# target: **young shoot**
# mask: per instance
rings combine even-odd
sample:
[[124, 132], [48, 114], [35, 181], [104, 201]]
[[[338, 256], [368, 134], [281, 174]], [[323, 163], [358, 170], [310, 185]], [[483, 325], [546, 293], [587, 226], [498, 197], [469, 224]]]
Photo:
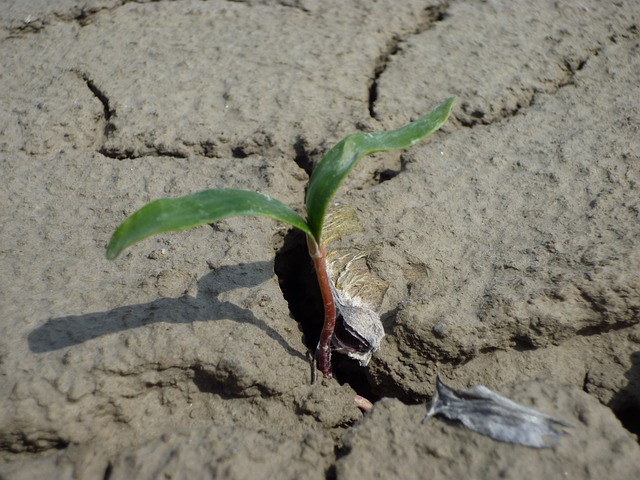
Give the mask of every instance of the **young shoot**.
[[167, 198], [156, 200], [144, 206], [130, 216], [116, 229], [108, 245], [106, 255], [108, 259], [114, 259], [126, 248], [152, 235], [170, 231], [184, 230], [215, 222], [228, 217], [247, 215], [268, 217], [288, 224], [306, 233], [309, 254], [313, 261], [324, 305], [324, 325], [315, 355], [318, 368], [326, 378], [332, 378], [331, 361], [331, 348], [336, 322], [336, 302], [333, 285], [327, 269], [326, 251], [323, 245], [322, 232], [326, 214], [332, 198], [342, 182], [363, 156], [375, 152], [406, 149], [438, 130], [448, 118], [455, 98], [451, 97], [423, 117], [396, 130], [370, 133], [356, 133], [349, 135], [329, 150], [314, 170], [309, 183], [306, 196], [306, 219], [297, 214], [294, 210], [276, 199], [258, 192], [238, 189], [209, 189], [178, 198]]

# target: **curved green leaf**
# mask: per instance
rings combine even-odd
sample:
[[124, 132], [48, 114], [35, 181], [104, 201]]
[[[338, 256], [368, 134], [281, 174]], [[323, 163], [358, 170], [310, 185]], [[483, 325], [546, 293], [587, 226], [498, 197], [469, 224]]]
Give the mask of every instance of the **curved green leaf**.
[[408, 148], [437, 130], [444, 124], [450, 113], [455, 97], [451, 97], [442, 103], [428, 114], [415, 121], [396, 130], [371, 133], [356, 133], [348, 136], [327, 152], [312, 174], [306, 197], [306, 202], [308, 221], [313, 236], [319, 244], [325, 214], [332, 197], [345, 178], [364, 155], [380, 151], [396, 150]]
[[114, 259], [127, 247], [151, 235], [169, 231], [183, 230], [220, 220], [232, 216], [248, 215], [269, 217], [289, 224], [311, 235], [311, 230], [303, 218], [290, 208], [276, 199], [254, 191], [231, 189], [209, 189], [178, 198], [160, 199], [147, 204], [127, 218], [115, 231], [107, 248], [107, 259]]

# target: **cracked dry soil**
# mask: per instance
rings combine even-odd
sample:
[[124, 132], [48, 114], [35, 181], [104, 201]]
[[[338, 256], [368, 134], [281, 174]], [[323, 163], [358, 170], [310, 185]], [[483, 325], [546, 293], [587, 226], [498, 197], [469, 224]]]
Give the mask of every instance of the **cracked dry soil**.
[[[640, 7], [636, 1], [423, 1], [253, 0], [243, 1], [7, 0], [0, 5], [1, 62], [0, 105], [0, 225], [0, 477], [5, 478], [503, 478], [635, 478], [640, 468], [639, 426], [640, 398], [640, 211], [638, 185], [640, 178]], [[307, 177], [327, 149], [349, 132], [395, 128], [424, 113], [452, 94], [458, 97], [452, 118], [440, 133], [403, 154], [376, 155], [363, 160], [339, 192], [340, 200], [355, 206], [367, 228], [351, 241], [378, 246], [369, 266], [390, 285], [382, 309], [387, 337], [367, 369], [358, 368], [336, 355], [338, 379], [310, 385], [307, 349], [317, 334], [318, 300], [298, 238], [282, 226], [264, 219], [236, 218], [191, 231], [150, 238], [111, 263], [104, 259], [106, 242], [124, 217], [152, 199], [217, 187], [258, 189], [302, 210]], [[539, 450], [500, 444], [437, 419], [422, 423], [437, 371], [455, 387], [481, 384], [573, 425], [555, 448]], [[362, 415], [352, 403], [356, 391], [378, 401], [370, 414]]]

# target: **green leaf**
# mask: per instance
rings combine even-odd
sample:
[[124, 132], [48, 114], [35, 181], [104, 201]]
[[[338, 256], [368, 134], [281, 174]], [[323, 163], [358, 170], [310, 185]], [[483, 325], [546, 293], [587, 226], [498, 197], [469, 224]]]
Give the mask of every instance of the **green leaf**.
[[356, 133], [348, 136], [336, 145], [325, 155], [312, 174], [306, 197], [306, 203], [309, 226], [316, 241], [320, 244], [322, 228], [326, 211], [333, 196], [340, 185], [349, 173], [364, 155], [380, 151], [406, 149], [438, 130], [446, 121], [450, 113], [455, 97], [451, 97], [442, 103], [431, 112], [423, 117], [396, 130], [371, 133]]
[[273, 198], [255, 191], [232, 189], [209, 189], [179, 198], [160, 199], [146, 205], [127, 218], [115, 231], [107, 248], [107, 259], [114, 259], [127, 247], [151, 235], [169, 231], [183, 230], [210, 223], [232, 216], [248, 215], [269, 217], [289, 224], [311, 235], [310, 228], [302, 217], [286, 205]]

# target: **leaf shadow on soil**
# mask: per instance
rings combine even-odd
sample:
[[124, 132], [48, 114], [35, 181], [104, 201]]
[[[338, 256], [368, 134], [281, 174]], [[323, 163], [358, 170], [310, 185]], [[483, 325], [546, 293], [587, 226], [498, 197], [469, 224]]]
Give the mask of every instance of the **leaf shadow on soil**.
[[107, 311], [53, 318], [35, 329], [28, 336], [29, 349], [34, 353], [46, 353], [82, 343], [106, 335], [158, 323], [178, 324], [226, 319], [241, 323], [254, 325], [266, 332], [268, 336], [278, 342], [289, 354], [306, 360], [303, 354], [295, 349], [275, 330], [261, 319], [257, 318], [252, 311], [229, 302], [218, 300], [217, 295], [225, 291], [256, 286], [266, 281], [274, 275], [272, 262], [264, 261], [219, 267], [198, 280], [197, 297], [186, 295], [176, 298], [163, 298], [147, 303], [124, 306]]

